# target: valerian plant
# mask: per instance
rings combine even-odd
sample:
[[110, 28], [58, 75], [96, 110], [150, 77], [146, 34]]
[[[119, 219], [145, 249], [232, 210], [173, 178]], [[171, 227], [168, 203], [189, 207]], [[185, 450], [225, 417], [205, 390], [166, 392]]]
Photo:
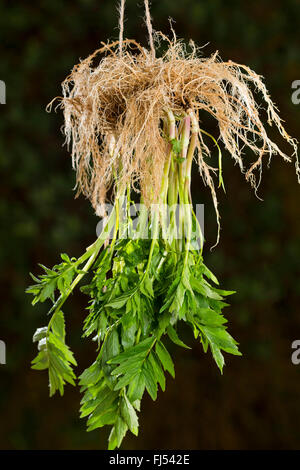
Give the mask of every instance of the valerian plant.
[[[105, 216], [103, 230], [94, 243], [78, 258], [61, 255], [61, 262], [51, 269], [41, 266], [44, 272], [38, 277], [32, 276], [36, 283], [26, 290], [34, 296], [33, 303], [50, 301], [49, 324], [38, 329], [32, 339], [38, 343], [38, 354], [32, 363], [33, 369], [48, 370], [51, 396], [58, 390], [63, 395], [65, 383], [75, 385], [75, 358], [66, 343], [64, 311], [66, 300], [83, 278], [87, 281], [80, 289], [89, 298], [82, 336], [92, 338], [96, 345], [96, 353], [91, 365], [78, 377], [82, 395], [80, 413], [87, 421], [88, 431], [110, 425], [109, 449], [119, 448], [127, 431], [138, 434], [138, 416], [143, 395], [147, 393], [156, 401], [159, 388], [165, 390], [167, 373], [175, 377], [175, 368], [168, 349], [170, 341], [183, 348], [190, 348], [180, 338], [179, 325], [184, 322], [191, 328], [194, 338], [202, 344], [205, 354], [208, 350], [222, 373], [225, 362], [223, 354], [241, 355], [237, 343], [228, 331], [223, 309], [227, 306], [226, 298], [234, 292], [220, 289], [218, 280], [203, 262], [203, 232], [193, 209], [191, 179], [192, 166], [196, 161], [204, 182], [210, 188], [219, 226], [219, 215], [213, 175], [218, 174], [218, 187], [224, 187], [220, 140], [244, 172], [243, 149], [246, 145], [259, 156], [246, 173], [247, 179], [255, 186], [254, 171], [261, 168], [263, 157], [276, 153], [289, 160], [267, 136], [251, 88], [252, 84], [260, 92], [266, 104], [269, 123], [275, 123], [282, 136], [292, 145], [296, 156], [296, 141], [287, 135], [261, 78], [247, 67], [230, 62], [221, 62], [216, 54], [207, 59], [198, 58], [199, 51], [193, 43], [189, 54], [181, 41], [171, 40], [160, 34], [168, 43], [167, 53], [156, 58], [152, 41], [150, 51], [128, 40], [105, 45], [75, 67], [63, 84], [64, 96], [59, 100], [64, 111], [66, 142], [72, 142], [73, 164], [77, 171], [78, 190], [89, 197], [98, 215]], [[206, 112], [217, 120], [219, 128], [218, 139], [202, 128]], [[134, 193], [139, 197], [140, 209], [137, 221], [132, 219], [130, 210]], [[211, 151], [209, 141], [218, 150], [217, 169], [207, 163]], [[114, 208], [107, 214], [105, 204], [107, 191], [111, 192]], [[106, 54], [97, 65], [92, 65], [101, 53]]]

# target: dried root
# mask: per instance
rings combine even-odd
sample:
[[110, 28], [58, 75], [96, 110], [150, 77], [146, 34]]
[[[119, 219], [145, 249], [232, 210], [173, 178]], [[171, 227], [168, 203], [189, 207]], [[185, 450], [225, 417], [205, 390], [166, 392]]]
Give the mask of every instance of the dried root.
[[[217, 201], [212, 174], [216, 170], [209, 165], [210, 148], [204, 143], [202, 126], [208, 113], [216, 119], [219, 131], [218, 137], [252, 185], [256, 188], [255, 171], [261, 169], [263, 158], [278, 154], [286, 161], [291, 161], [291, 157], [285, 154], [268, 136], [262, 121], [262, 106], [255, 101], [254, 92], [260, 94], [260, 102], [264, 104], [268, 125], [275, 125], [284, 139], [291, 145], [299, 182], [300, 172], [297, 157], [297, 142], [286, 133], [276, 109], [260, 76], [249, 68], [231, 61], [221, 62], [217, 52], [208, 58], [202, 58], [198, 47], [191, 41], [189, 50], [176, 37], [171, 41], [161, 33], [156, 33], [156, 41], [166, 41], [168, 45], [166, 52], [160, 57], [154, 57], [153, 52], [142, 47], [132, 39], [106, 44], [76, 66], [62, 84], [63, 94], [59, 105], [63, 108], [65, 121], [64, 130], [67, 143], [71, 145], [73, 165], [77, 172], [77, 189], [91, 200], [93, 207], [97, 210], [106, 200], [108, 190], [112, 188], [114, 193], [129, 184], [136, 190], [141, 192], [144, 202], [148, 204], [157, 201], [160, 192], [164, 165], [168, 154], [168, 141], [163, 131], [163, 122], [169, 109], [179, 121], [189, 109], [196, 115], [200, 125], [195, 150], [200, 173], [204, 181], [210, 188], [218, 216]], [[244, 160], [245, 150], [248, 146], [256, 156], [256, 160], [247, 169]]]

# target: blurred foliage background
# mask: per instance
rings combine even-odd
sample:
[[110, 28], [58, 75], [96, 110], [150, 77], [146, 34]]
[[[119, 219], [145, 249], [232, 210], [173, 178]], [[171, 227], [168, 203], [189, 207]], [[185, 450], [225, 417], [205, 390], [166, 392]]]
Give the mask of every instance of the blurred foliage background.
[[[30, 362], [36, 351], [31, 334], [46, 323], [46, 306], [33, 308], [24, 291], [30, 281], [28, 271], [39, 272], [37, 262], [50, 266], [57, 262], [62, 251], [77, 256], [94, 240], [97, 220], [87, 200], [82, 197], [75, 200], [73, 191], [75, 177], [61, 131], [62, 113], [47, 114], [44, 109], [50, 100], [61, 93], [60, 84], [76, 62], [90, 54], [101, 42], [118, 37], [116, 4], [112, 1], [89, 0], [22, 2], [3, 0], [0, 9], [0, 77], [7, 85], [7, 104], [0, 106], [1, 230], [0, 249], [1, 277], [1, 304], [0, 337], [7, 345], [7, 364], [0, 367], [0, 449], [105, 449], [107, 431], [85, 432], [85, 422], [78, 417], [79, 390], [68, 386], [64, 397], [48, 399], [47, 374], [30, 370]], [[219, 192], [222, 228], [220, 244], [211, 252], [216, 236], [215, 218], [209, 194], [196, 172], [193, 181], [194, 202], [205, 203], [206, 263], [218, 276], [224, 288], [237, 290], [226, 313], [230, 323], [230, 331], [239, 341], [244, 357], [228, 357], [224, 375], [220, 375], [210, 356], [204, 354], [200, 345], [184, 331], [182, 336], [193, 345], [192, 351], [172, 348], [176, 369], [176, 380], [169, 379], [166, 393], [160, 393], [156, 404], [146, 397], [142, 406], [140, 436], [125, 439], [124, 449], [294, 449], [300, 447], [300, 368], [291, 363], [291, 342], [300, 337], [299, 297], [300, 247], [299, 187], [297, 183], [293, 165], [274, 159], [270, 168], [265, 165], [259, 195], [265, 202], [258, 199], [227, 154], [223, 165], [227, 194]], [[299, 0], [249, 2], [212, 0], [152, 0], [153, 27], [169, 34], [168, 16], [173, 18], [178, 36], [205, 46], [202, 54], [209, 55], [217, 49], [224, 60], [230, 59], [249, 65], [265, 77], [267, 86], [279, 108], [290, 134], [299, 138], [300, 107], [291, 103], [291, 82], [300, 78]], [[94, 345], [81, 338], [81, 326], [85, 313], [86, 297], [76, 292], [67, 304], [68, 341], [79, 361], [78, 374], [95, 359]], [[142, 20], [142, 2], [127, 0], [126, 35], [147, 45], [146, 30]], [[216, 128], [209, 122], [206, 128], [216, 134]], [[282, 144], [280, 136], [272, 135], [276, 142]], [[248, 154], [249, 164], [255, 158]]]

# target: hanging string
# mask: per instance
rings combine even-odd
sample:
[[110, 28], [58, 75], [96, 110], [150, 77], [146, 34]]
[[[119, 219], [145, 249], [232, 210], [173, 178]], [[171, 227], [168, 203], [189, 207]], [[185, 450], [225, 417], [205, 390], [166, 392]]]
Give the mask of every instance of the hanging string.
[[146, 17], [146, 23], [148, 31], [149, 36], [149, 40], [151, 52], [152, 54], [152, 58], [155, 59], [155, 49], [153, 39], [153, 33], [151, 19], [148, 0], [144, 0]]
[[[149, 41], [152, 57], [154, 60], [155, 58], [155, 50], [153, 38], [153, 32], [150, 13], [149, 4], [148, 0], [144, 0], [146, 18], [145, 19], [149, 36]], [[123, 50], [123, 46], [124, 38], [123, 40], [124, 28], [124, 16], [125, 4], [125, 0], [120, 0], [119, 11], [119, 52], [120, 56], [122, 56]]]
[[125, 0], [121, 0], [120, 2], [119, 11], [120, 16], [119, 17], [119, 52], [120, 56], [122, 56], [123, 50], [123, 41], [124, 23], [124, 14], [125, 4]]

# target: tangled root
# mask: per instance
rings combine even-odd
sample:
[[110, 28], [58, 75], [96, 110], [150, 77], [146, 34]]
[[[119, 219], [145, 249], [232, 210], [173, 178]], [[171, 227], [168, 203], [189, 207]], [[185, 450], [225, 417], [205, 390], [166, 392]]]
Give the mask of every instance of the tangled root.
[[[77, 189], [91, 200], [93, 207], [97, 210], [106, 200], [108, 190], [113, 188], [114, 192], [128, 184], [142, 194], [143, 200], [147, 203], [153, 202], [159, 194], [168, 143], [162, 131], [162, 122], [168, 110], [172, 110], [175, 116], [182, 117], [190, 108], [197, 117], [200, 125], [196, 151], [198, 166], [204, 182], [210, 187], [216, 210], [217, 203], [212, 174], [215, 170], [203, 159], [210, 156], [210, 150], [204, 143], [200, 124], [205, 121], [205, 111], [216, 119], [219, 130], [219, 138], [252, 185], [256, 187], [255, 172], [261, 169], [263, 157], [277, 154], [287, 161], [291, 161], [291, 157], [282, 152], [275, 143], [270, 140], [261, 119], [261, 110], [254, 98], [254, 92], [259, 93], [264, 105], [268, 124], [275, 125], [284, 139], [292, 146], [299, 182], [300, 174], [297, 157], [297, 142], [286, 133], [276, 109], [260, 76], [247, 67], [230, 61], [222, 62], [217, 52], [208, 58], [202, 58], [198, 47], [191, 41], [189, 51], [186, 46], [174, 36], [172, 41], [160, 33], [156, 33], [156, 40], [168, 41], [167, 51], [160, 57], [155, 58], [152, 53], [133, 40], [122, 40], [121, 55], [119, 41], [106, 44], [76, 66], [62, 84], [63, 94], [59, 104], [64, 111], [66, 143], [71, 144], [73, 166], [77, 172]], [[244, 163], [244, 151], [247, 146], [256, 156], [256, 160], [246, 169]]]

